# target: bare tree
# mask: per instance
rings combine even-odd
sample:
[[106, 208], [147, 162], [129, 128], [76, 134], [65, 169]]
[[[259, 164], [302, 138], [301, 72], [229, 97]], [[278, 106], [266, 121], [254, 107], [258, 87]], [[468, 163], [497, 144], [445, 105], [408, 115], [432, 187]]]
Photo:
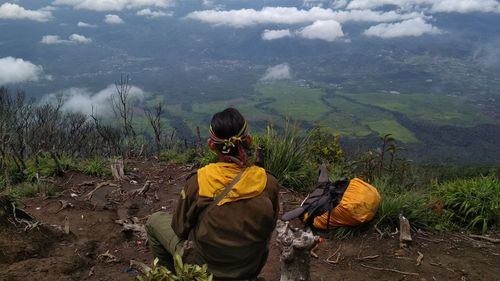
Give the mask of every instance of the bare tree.
[[145, 114], [154, 132], [154, 135], [157, 155], [159, 156], [161, 152], [162, 127], [161, 121], [161, 117], [164, 113], [163, 108], [163, 102], [158, 102], [158, 104], [152, 110], [148, 108], [144, 109]]
[[132, 87], [129, 83], [130, 79], [128, 75], [122, 74], [119, 81], [115, 82], [116, 94], [111, 97], [112, 107], [116, 117], [121, 119], [123, 131], [124, 131], [125, 137], [134, 139], [136, 135], [132, 124], [133, 116], [132, 106], [130, 100], [129, 94]]

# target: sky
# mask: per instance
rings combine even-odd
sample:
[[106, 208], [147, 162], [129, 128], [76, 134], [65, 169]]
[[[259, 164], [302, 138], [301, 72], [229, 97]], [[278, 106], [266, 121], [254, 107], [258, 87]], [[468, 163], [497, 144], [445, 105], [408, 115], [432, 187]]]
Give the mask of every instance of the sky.
[[[0, 31], [16, 28], [32, 29], [27, 36], [0, 35], [0, 86], [34, 85], [55, 83], [63, 79], [61, 72], [49, 60], [40, 58], [52, 53], [64, 55], [74, 50], [90, 50], [97, 47], [104, 48], [112, 36], [130, 36], [125, 30], [139, 26], [146, 28], [178, 24], [215, 32], [222, 30], [228, 34], [251, 32], [257, 33], [260, 44], [278, 44], [282, 42], [299, 45], [308, 42], [336, 46], [348, 44], [357, 39], [391, 42], [413, 38], [444, 38], [451, 33], [447, 26], [441, 24], [441, 19], [471, 15], [500, 18], [500, 2], [496, 0], [301, 0], [267, 0], [256, 1], [236, 0], [227, 1], [209, 0], [197, 1], [163, 0], [13, 0], [0, 2]], [[293, 69], [285, 60], [269, 66], [262, 70], [260, 80], [287, 79], [292, 77]], [[492, 40], [477, 50], [478, 57], [491, 65], [498, 61], [498, 40]], [[73, 96], [102, 96], [108, 89], [109, 81], [98, 90], [75, 89], [70, 82], [60, 91], [66, 91]], [[24, 53], [5, 47], [14, 45], [16, 39], [31, 47]], [[91, 71], [101, 71], [96, 57], [96, 65]], [[191, 35], [193, 41], [208, 40]], [[107, 30], [102, 35], [99, 30]]]

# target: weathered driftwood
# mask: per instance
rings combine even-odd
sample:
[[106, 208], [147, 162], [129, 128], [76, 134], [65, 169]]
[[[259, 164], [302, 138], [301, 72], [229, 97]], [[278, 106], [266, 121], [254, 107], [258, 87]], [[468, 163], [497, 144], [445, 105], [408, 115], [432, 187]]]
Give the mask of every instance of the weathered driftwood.
[[407, 246], [407, 244], [412, 242], [411, 232], [409, 220], [406, 218], [401, 214], [399, 215], [400, 223], [400, 247], [402, 248]]
[[280, 281], [310, 281], [310, 251], [319, 241], [319, 237], [314, 235], [311, 231], [305, 231], [298, 229], [291, 228], [288, 222], [283, 222], [279, 220], [276, 228], [278, 233], [277, 240], [279, 243], [281, 250], [280, 260], [281, 262], [281, 276]]
[[124, 165], [123, 160], [116, 160], [111, 164], [111, 168], [112, 174], [115, 180], [122, 181], [120, 180], [125, 180], [128, 178], [125, 176], [124, 169]]

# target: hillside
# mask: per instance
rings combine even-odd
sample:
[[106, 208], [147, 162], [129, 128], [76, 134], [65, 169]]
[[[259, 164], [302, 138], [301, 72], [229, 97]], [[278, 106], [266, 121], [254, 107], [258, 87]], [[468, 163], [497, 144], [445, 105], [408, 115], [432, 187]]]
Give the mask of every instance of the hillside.
[[[144, 240], [132, 233], [122, 232], [122, 227], [115, 220], [128, 220], [143, 224], [149, 214], [156, 211], [173, 212], [179, 192], [187, 175], [193, 172], [193, 167], [188, 165], [167, 165], [155, 160], [130, 161], [126, 163], [131, 181], [114, 181], [107, 178], [98, 178], [72, 172], [55, 179], [56, 192], [49, 196], [40, 195], [23, 201], [24, 209], [33, 215], [41, 224], [33, 229], [24, 231], [24, 224], [7, 223], [0, 228], [0, 281], [29, 280], [135, 280], [136, 271], [129, 267], [129, 260], [134, 259], [146, 263], [151, 263], [150, 253]], [[389, 234], [383, 238], [371, 228], [360, 236], [345, 240], [327, 240], [319, 245], [318, 259], [311, 259], [312, 280], [372, 280], [376, 279], [393, 280], [455, 280], [494, 280], [500, 273], [497, 265], [499, 245], [480, 240], [475, 240], [461, 233], [441, 234], [415, 229], [414, 242], [409, 248], [400, 250], [397, 236]], [[279, 280], [279, 252], [273, 238], [269, 259], [261, 275], [270, 281]], [[285, 211], [294, 207], [301, 201], [301, 196], [283, 188], [280, 198]], [[145, 195], [131, 196], [129, 191], [142, 187], [147, 180], [152, 181], [152, 188]], [[88, 200], [86, 195], [102, 182], [110, 184], [99, 189]], [[66, 235], [61, 230], [57, 231], [55, 226], [64, 227], [67, 217], [70, 234]], [[71, 203], [72, 207], [61, 209], [61, 202]], [[418, 265], [417, 259], [421, 252], [424, 260]]]

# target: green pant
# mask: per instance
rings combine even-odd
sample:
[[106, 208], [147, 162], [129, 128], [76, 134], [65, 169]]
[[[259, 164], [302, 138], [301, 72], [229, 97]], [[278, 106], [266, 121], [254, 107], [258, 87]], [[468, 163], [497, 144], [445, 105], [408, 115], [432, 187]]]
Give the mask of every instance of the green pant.
[[147, 235], [150, 249], [154, 258], [158, 258], [160, 264], [165, 266], [171, 270], [173, 270], [173, 257], [176, 253], [182, 256], [183, 250], [184, 240], [182, 240], [176, 235], [171, 226], [172, 219], [172, 215], [164, 212], [156, 212], [150, 216], [146, 224]]

